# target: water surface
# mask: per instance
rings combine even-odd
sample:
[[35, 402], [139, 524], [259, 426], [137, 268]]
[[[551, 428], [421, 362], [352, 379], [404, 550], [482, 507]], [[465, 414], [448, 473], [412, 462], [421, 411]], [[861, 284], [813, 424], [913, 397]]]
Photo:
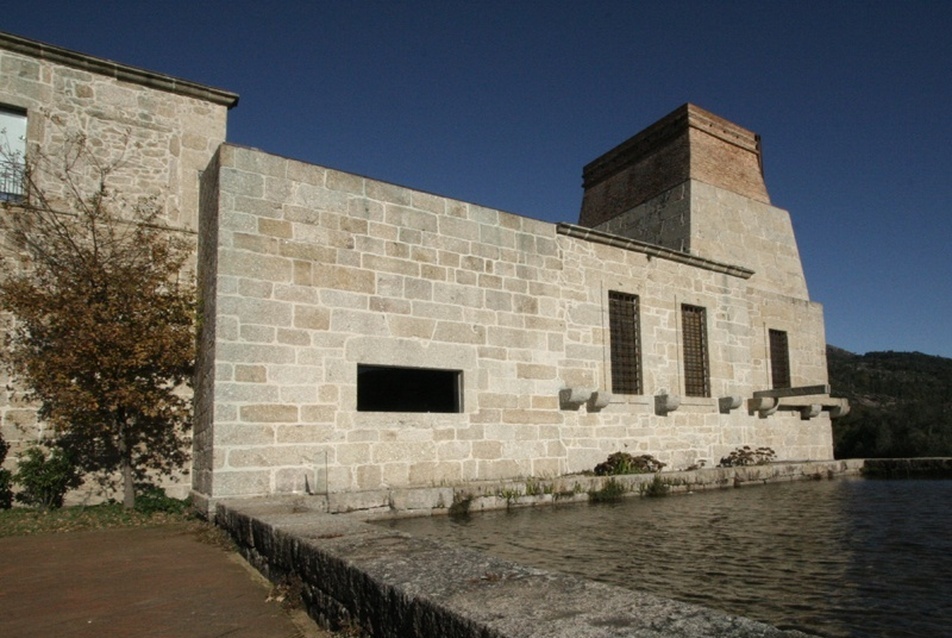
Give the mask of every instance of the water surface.
[[695, 603], [790, 628], [829, 637], [899, 637], [952, 636], [952, 481], [837, 479], [700, 492], [658, 499], [634, 498], [610, 505], [560, 505], [475, 514], [464, 519], [441, 517], [399, 520], [389, 524], [413, 534], [439, 538], [518, 562]]

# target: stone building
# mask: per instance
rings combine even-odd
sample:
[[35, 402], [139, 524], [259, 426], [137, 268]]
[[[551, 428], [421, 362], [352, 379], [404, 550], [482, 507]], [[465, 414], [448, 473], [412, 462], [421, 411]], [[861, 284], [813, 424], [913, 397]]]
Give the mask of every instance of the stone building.
[[[62, 160], [81, 135], [101, 162], [113, 166], [108, 185], [132, 202], [141, 197], [153, 197], [163, 211], [163, 218], [170, 230], [196, 236], [200, 174], [226, 136], [227, 111], [237, 103], [237, 95], [176, 78], [128, 66], [0, 32], [0, 129], [5, 161], [0, 166], [0, 199], [15, 202], [22, 194], [22, 157], [41, 153], [50, 158]], [[17, 392], [0, 392], [0, 427], [5, 440], [11, 444], [10, 464], [21, 446], [43, 436], [43, 423], [37, 423], [35, 410], [17, 399]], [[43, 173], [36, 175], [46, 193], [56, 196], [64, 186]], [[16, 261], [7, 253], [5, 267], [16, 267]]]
[[762, 176], [758, 138], [753, 133], [688, 104], [585, 167], [580, 225], [547, 223], [224, 143], [203, 176], [199, 264], [206, 313], [198, 384], [193, 487], [203, 500], [295, 492], [338, 493], [525, 477], [551, 477], [589, 469], [615, 451], [654, 455], [673, 469], [713, 462], [742, 445], [772, 447], [782, 459], [832, 459], [830, 417], [846, 407], [828, 395], [822, 309], [809, 298], [788, 213], [771, 205]]
[[[761, 170], [759, 139], [751, 132], [688, 104], [586, 166], [579, 224], [548, 223], [225, 143], [226, 113], [238, 98], [233, 94], [10, 36], [0, 36], [0, 114], [24, 118], [27, 147], [55, 151], [65, 129], [79, 130], [111, 152], [128, 154], [126, 187], [133, 193], [160, 194], [173, 232], [197, 232], [199, 284], [203, 311], [196, 381], [192, 493], [204, 508], [218, 499], [288, 493], [351, 493], [527, 477], [553, 477], [589, 469], [615, 451], [654, 455], [674, 470], [716, 460], [742, 445], [772, 447], [781, 460], [832, 459], [831, 418], [847, 408], [828, 394], [822, 309], [808, 295], [789, 214], [771, 205]], [[28, 408], [3, 405], [3, 428], [8, 440], [16, 424], [31, 426]]]

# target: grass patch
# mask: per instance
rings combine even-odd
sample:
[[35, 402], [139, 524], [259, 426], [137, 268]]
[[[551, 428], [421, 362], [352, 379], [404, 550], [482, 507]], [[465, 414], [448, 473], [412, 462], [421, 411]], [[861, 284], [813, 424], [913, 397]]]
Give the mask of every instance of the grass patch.
[[184, 510], [176, 512], [127, 510], [119, 503], [107, 503], [102, 505], [68, 507], [46, 511], [29, 508], [14, 508], [0, 511], [0, 537], [19, 536], [46, 533], [55, 533], [104, 529], [155, 526], [174, 523], [199, 522], [193, 515]]

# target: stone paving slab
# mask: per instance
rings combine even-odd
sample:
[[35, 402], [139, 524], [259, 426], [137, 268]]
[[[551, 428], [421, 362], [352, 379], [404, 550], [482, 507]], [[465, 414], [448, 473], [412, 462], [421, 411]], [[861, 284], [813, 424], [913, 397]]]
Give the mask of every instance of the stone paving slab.
[[271, 586], [236, 554], [200, 541], [183, 525], [150, 528], [120, 529], [0, 538], [0, 636], [24, 638], [56, 636], [60, 638], [143, 637], [210, 638], [319, 638], [328, 636], [302, 613], [290, 615], [277, 603], [267, 601]]

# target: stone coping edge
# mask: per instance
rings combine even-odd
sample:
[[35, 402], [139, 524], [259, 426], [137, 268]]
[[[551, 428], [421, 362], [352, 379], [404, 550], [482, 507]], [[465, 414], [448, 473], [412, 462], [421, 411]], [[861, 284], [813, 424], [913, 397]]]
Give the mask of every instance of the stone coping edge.
[[754, 271], [740, 266], [723, 263], [638, 240], [575, 224], [563, 222], [556, 224], [556, 233], [586, 241], [603, 244], [668, 260], [719, 273], [726, 274], [743, 279], [748, 279], [755, 275]]
[[729, 638], [801, 638], [808, 634], [782, 630], [743, 617], [733, 616], [702, 607], [504, 561], [470, 549], [456, 547], [345, 517], [303, 510], [297, 512], [285, 502], [219, 503], [215, 521], [232, 535], [245, 558], [271, 580], [299, 591], [310, 616], [324, 627], [379, 638], [592, 638], [625, 637], [650, 638], [691, 638], [714, 635]]
[[243, 499], [208, 499], [199, 494], [192, 494], [198, 512], [214, 515], [217, 502], [223, 500], [233, 502], [273, 502], [288, 498], [293, 507], [333, 514], [348, 514], [361, 519], [393, 518], [450, 514], [587, 501], [611, 483], [619, 498], [639, 496], [651, 483], [658, 479], [672, 493], [684, 493], [693, 491], [762, 484], [772, 482], [811, 479], [815, 480], [846, 474], [860, 474], [864, 460], [779, 462], [756, 466], [723, 468], [717, 467], [683, 471], [609, 476], [569, 475], [552, 478], [527, 478], [493, 481], [478, 481], [457, 485], [410, 488], [396, 488], [323, 494], [303, 494]]
[[13, 52], [109, 77], [122, 81], [135, 83], [151, 88], [179, 94], [217, 104], [231, 109], [237, 105], [239, 97], [236, 93], [171, 76], [127, 65], [4, 32], [0, 32], [0, 48]]
[[[722, 636], [726, 638], [793, 638], [807, 635], [702, 607], [500, 560], [477, 551], [414, 536], [365, 521], [382, 515], [376, 509], [352, 510], [348, 517], [329, 513], [325, 499], [303, 495], [297, 496], [221, 501], [216, 504], [215, 522], [230, 534], [242, 555], [270, 580], [300, 590], [309, 614], [321, 625], [336, 630], [348, 628], [376, 638], [440, 637], [445, 638], [590, 638], [625, 637], [640, 638]], [[742, 468], [721, 468], [661, 474], [675, 492], [791, 480], [821, 479], [861, 472], [863, 460], [776, 464]], [[519, 482], [509, 483], [513, 492], [473, 498], [492, 498], [497, 506], [541, 504], [545, 495], [514, 497]], [[654, 474], [614, 477], [578, 477], [592, 481], [615, 480], [631, 486], [654, 480]], [[411, 510], [390, 509], [391, 516], [412, 515]], [[449, 508], [435, 507], [428, 512], [446, 512]], [[528, 498], [540, 498], [532, 503], [519, 502]], [[588, 498], [587, 491], [572, 498]]]

